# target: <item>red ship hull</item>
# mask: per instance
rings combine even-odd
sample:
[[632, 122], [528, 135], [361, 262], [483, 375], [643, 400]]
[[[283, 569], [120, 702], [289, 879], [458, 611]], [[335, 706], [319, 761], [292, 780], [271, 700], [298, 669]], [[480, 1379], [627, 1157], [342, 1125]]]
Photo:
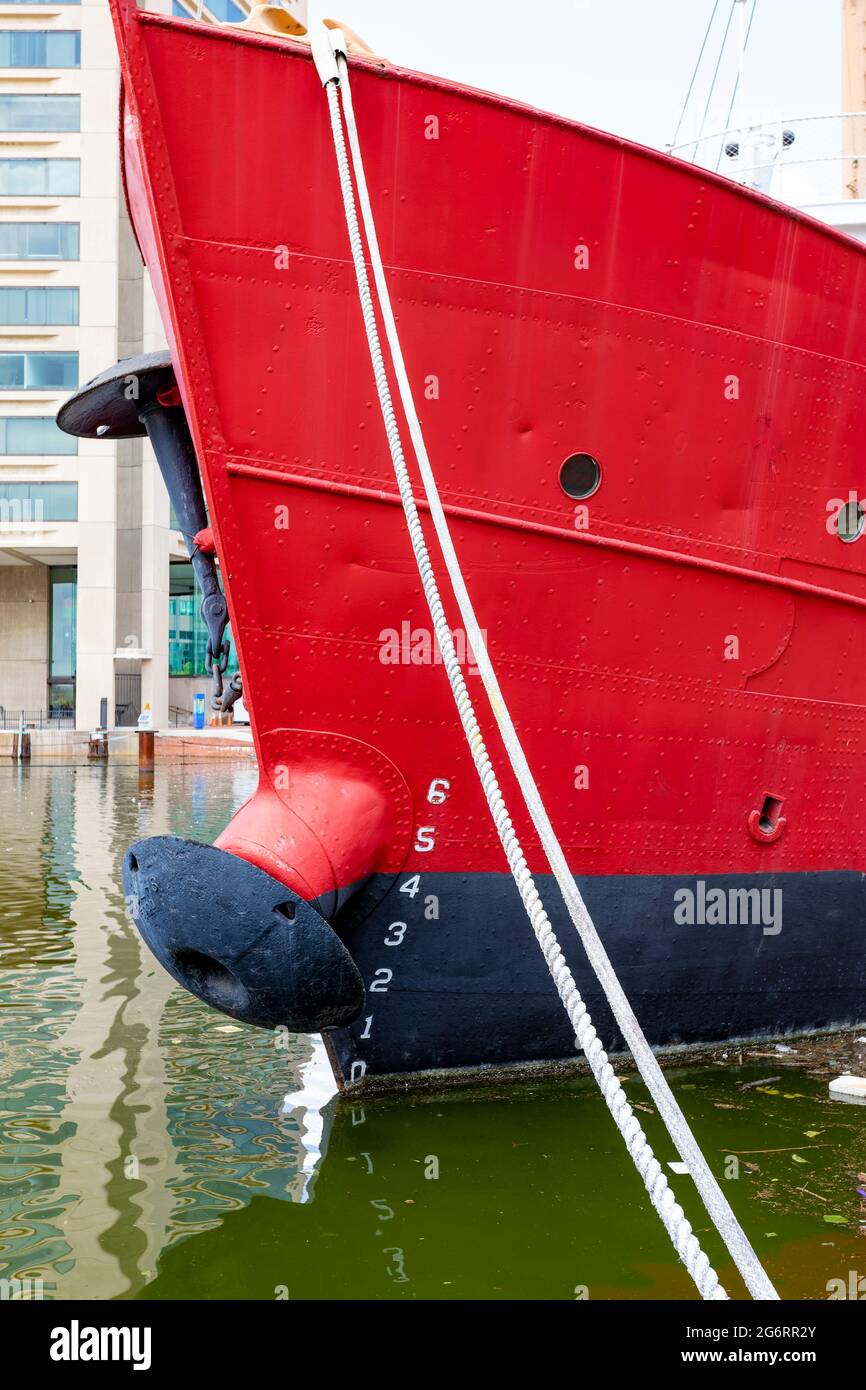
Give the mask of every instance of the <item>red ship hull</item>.
[[[860, 1021], [866, 1013], [864, 861], [866, 538], [844, 545], [834, 520], [861, 481], [865, 444], [866, 257], [859, 244], [708, 173], [564, 120], [414, 73], [352, 61], [353, 88], [374, 210], [407, 364], [458, 552], [505, 696], [574, 873], [648, 1037], [657, 1044], [772, 1034]], [[317, 905], [347, 946], [367, 992], [358, 1020], [328, 1036], [339, 1080], [572, 1057], [574, 1043], [502, 857], [434, 648], [379, 417], [347, 241], [323, 90], [304, 45], [162, 18], [113, 0], [124, 82], [124, 169], [131, 216], [157, 295], [204, 482], [260, 764], [261, 787], [217, 843]], [[560, 918], [542, 854], [485, 718], [481, 719], [517, 829], [553, 920]], [[617, 1033], [567, 921], [560, 937], [605, 1045], [616, 1048]], [[598, 460], [601, 484], [585, 504], [564, 493], [559, 470], [577, 452]], [[756, 889], [751, 919], [731, 921], [732, 906]]]

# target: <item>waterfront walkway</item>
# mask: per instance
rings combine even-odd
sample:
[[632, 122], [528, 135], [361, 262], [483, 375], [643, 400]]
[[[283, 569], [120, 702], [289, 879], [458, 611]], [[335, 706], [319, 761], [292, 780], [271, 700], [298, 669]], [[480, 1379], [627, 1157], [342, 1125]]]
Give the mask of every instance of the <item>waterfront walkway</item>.
[[[255, 756], [251, 728], [247, 725], [235, 725], [230, 727], [197, 729], [186, 727], [169, 727], [155, 730], [154, 753], [157, 761], [187, 762], [199, 760], [237, 758], [254, 761]], [[30, 760], [34, 762], [66, 764], [89, 763], [106, 760], [104, 756], [93, 757], [93, 734], [86, 730], [49, 728], [30, 730]], [[109, 761], [135, 762], [138, 758], [138, 730], [134, 728], [120, 728], [108, 731], [104, 737]], [[17, 734], [9, 731], [0, 733], [0, 762], [16, 758]]]

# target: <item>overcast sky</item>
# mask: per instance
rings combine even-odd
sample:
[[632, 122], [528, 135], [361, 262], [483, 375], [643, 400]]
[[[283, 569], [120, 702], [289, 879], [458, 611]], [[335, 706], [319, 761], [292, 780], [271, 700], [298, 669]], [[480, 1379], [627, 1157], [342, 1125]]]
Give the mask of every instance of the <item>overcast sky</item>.
[[[393, 62], [508, 95], [648, 144], [664, 147], [672, 137], [715, 0], [459, 0], [310, 0], [310, 18], [333, 16], [344, 21]], [[757, 0], [746, 60], [745, 116], [761, 119], [841, 111], [841, 0]], [[720, 0], [684, 135], [693, 135], [699, 123], [733, 0]], [[738, 4], [705, 130], [724, 127], [737, 65]], [[745, 0], [747, 18], [754, 1]]]

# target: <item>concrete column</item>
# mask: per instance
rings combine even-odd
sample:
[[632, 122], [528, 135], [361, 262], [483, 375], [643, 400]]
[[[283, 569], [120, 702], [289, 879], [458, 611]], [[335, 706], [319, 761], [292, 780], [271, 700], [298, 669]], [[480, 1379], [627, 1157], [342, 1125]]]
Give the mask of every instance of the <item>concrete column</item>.
[[[88, 0], [81, 8], [85, 68], [69, 73], [69, 80], [82, 94], [79, 148], [81, 159], [81, 196], [78, 206], [81, 234], [79, 273], [82, 288], [78, 337], [80, 380], [84, 382], [117, 360], [118, 328], [118, 223], [120, 195], [117, 161], [117, 111], [119, 78], [111, 20], [106, 5]], [[117, 505], [116, 446], [106, 440], [80, 440], [78, 458], [78, 554], [76, 726], [81, 729], [94, 727], [99, 723], [100, 700], [107, 696], [111, 720], [115, 696]]]
[[48, 567], [37, 562], [31, 563], [0, 563], [0, 702], [10, 713], [21, 710], [36, 711], [46, 708], [47, 693], [48, 607]]
[[79, 487], [77, 631], [76, 728], [95, 728], [99, 722], [101, 697], [108, 697], [110, 723], [114, 704], [114, 661], [116, 618], [116, 473], [115, 450], [100, 441], [97, 445], [99, 453], [88, 457], [85, 452], [90, 441], [81, 441]]

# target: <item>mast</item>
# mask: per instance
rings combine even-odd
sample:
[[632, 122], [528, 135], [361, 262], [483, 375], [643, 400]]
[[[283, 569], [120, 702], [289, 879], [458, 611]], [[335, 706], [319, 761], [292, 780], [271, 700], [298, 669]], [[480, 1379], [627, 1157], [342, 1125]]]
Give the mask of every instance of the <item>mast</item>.
[[842, 0], [842, 109], [846, 112], [859, 113], [857, 118], [843, 119], [843, 152], [846, 157], [843, 163], [843, 180], [845, 197], [855, 199], [866, 199], [866, 0]]

